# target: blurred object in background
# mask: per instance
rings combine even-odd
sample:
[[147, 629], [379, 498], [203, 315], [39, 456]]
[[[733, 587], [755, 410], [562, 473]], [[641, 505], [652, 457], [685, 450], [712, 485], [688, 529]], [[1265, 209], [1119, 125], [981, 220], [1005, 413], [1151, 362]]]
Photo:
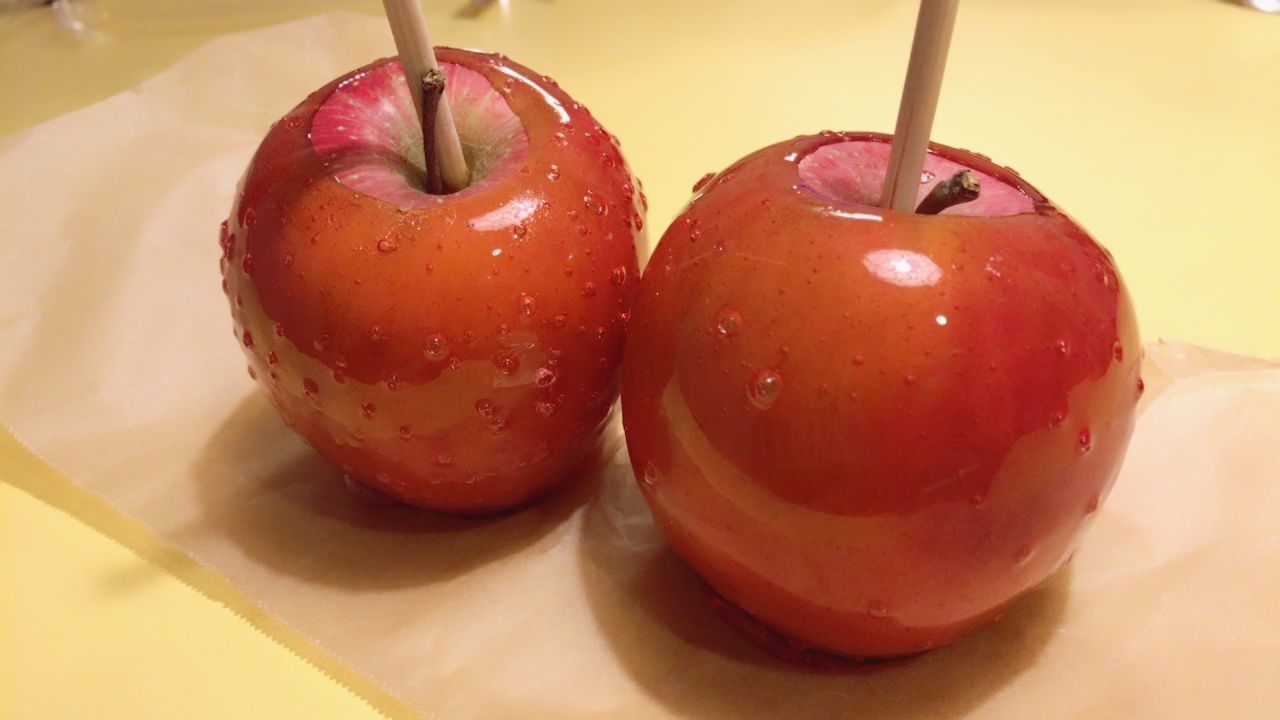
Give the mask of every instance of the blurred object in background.
[[51, 4], [52, 0], [0, 0], [0, 12], [23, 10], [41, 5], [46, 5]]
[[457, 11], [456, 16], [462, 18], [475, 18], [480, 16], [488, 7], [494, 3], [494, 0], [466, 0], [462, 7]]
[[0, 0], [0, 13], [11, 13], [16, 14], [26, 11], [50, 13], [58, 25], [77, 39], [86, 40], [94, 38], [97, 34], [94, 28], [97, 8], [95, 0]]
[[94, 3], [90, 0], [55, 0], [50, 4], [59, 24], [76, 37], [83, 40], [88, 40], [94, 38], [96, 34], [94, 27]]
[[1238, 4], [1268, 13], [1280, 13], [1280, 0], [1233, 0]]

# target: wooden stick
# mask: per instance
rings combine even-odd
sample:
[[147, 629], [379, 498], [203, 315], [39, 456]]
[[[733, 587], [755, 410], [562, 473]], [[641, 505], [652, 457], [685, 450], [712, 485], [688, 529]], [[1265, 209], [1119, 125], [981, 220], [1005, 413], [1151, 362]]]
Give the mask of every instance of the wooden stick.
[[921, 0], [913, 42], [880, 204], [882, 208], [910, 212], [915, 204], [940, 89], [959, 0]]
[[469, 173], [452, 113], [447, 98], [441, 94], [433, 123], [423, 116], [423, 81], [428, 71], [439, 71], [433, 48], [429, 40], [424, 16], [418, 0], [383, 0], [383, 4], [418, 116], [424, 119], [424, 150], [428, 144], [425, 135], [430, 131], [434, 136], [439, 173], [448, 192], [459, 190], [468, 185]]

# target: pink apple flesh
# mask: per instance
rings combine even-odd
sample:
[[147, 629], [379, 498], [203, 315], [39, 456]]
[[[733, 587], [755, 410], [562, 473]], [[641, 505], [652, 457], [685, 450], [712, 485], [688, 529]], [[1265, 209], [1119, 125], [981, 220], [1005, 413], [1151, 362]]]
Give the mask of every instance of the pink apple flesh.
[[[823, 146], [805, 156], [798, 162], [798, 174], [802, 187], [825, 199], [847, 204], [875, 206], [879, 203], [891, 149], [889, 143], [867, 140], [834, 143]], [[980, 169], [969, 167], [934, 152], [926, 155], [914, 208], [937, 185], [963, 170], [971, 171], [981, 183], [981, 193], [976, 200], [946, 208], [940, 214], [993, 217], [1032, 212], [1034, 204], [1030, 197], [1018, 188]]]
[[[371, 67], [341, 83], [316, 111], [309, 134], [316, 153], [325, 159], [340, 183], [365, 194], [393, 204], [403, 210], [435, 206], [445, 199], [423, 192], [423, 139], [420, 120], [415, 110], [399, 60]], [[520, 120], [483, 74], [452, 62], [440, 65], [445, 78], [445, 96], [449, 101], [472, 179], [464, 192], [481, 193], [518, 169], [528, 153], [528, 137]]]

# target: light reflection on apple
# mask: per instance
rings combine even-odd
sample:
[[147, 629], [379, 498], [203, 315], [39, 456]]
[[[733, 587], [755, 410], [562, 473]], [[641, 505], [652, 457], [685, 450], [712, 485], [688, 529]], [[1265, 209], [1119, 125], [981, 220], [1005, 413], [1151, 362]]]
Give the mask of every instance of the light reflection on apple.
[[882, 249], [869, 252], [862, 258], [863, 265], [875, 276], [892, 284], [903, 287], [920, 287], [937, 285], [942, 276], [942, 270], [935, 262], [926, 256], [914, 251], [898, 249]]

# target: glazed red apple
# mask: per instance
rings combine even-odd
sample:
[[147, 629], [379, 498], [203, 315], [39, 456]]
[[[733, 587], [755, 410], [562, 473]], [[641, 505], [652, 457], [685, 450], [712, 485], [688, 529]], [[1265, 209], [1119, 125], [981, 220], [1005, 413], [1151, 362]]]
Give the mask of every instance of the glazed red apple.
[[767, 147], [697, 185], [693, 199], [664, 235], [642, 278], [629, 330], [623, 380], [624, 421], [631, 459], [645, 497], [671, 546], [752, 624], [768, 627], [776, 647], [862, 658], [906, 655], [946, 644], [989, 620], [1064, 564], [1115, 479], [1133, 426], [1141, 351], [1132, 306], [1109, 253], [1015, 173], [972, 153], [934, 145], [919, 188], [922, 199], [937, 182], [967, 168], [981, 181], [980, 198], [932, 216], [886, 211], [876, 206], [891, 144], [886, 135], [825, 133]]
[[635, 244], [642, 234], [644, 201], [613, 137], [551, 80], [499, 56], [441, 48], [437, 54], [471, 173], [470, 185], [451, 195], [423, 193], [422, 134], [398, 60], [383, 60], [348, 74], [314, 93], [271, 129], [253, 158], [222, 234], [224, 287], [250, 370], [288, 423], [322, 455], [353, 478], [411, 504], [454, 513], [484, 513], [519, 505], [547, 490], [592, 452], [617, 391], [624, 325], [637, 276]]

